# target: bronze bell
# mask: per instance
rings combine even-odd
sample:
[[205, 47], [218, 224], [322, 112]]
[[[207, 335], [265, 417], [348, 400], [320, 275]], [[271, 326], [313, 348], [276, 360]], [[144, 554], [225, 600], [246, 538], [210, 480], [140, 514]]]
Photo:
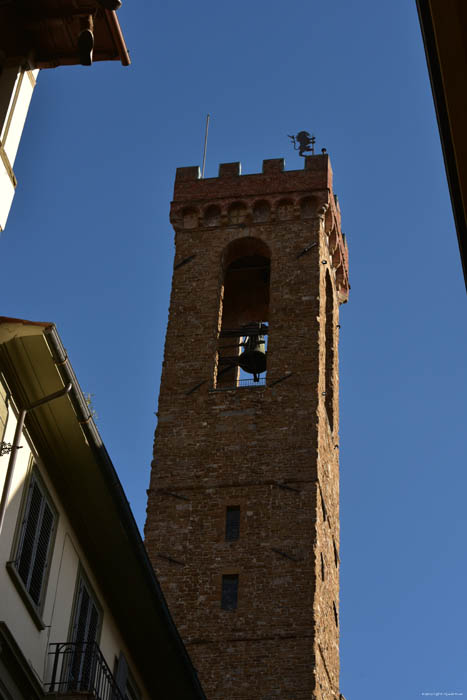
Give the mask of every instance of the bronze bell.
[[254, 375], [254, 381], [259, 382], [259, 375], [266, 370], [266, 351], [265, 338], [261, 331], [264, 326], [260, 323], [256, 323], [244, 328], [245, 333], [249, 331], [250, 335], [245, 335], [242, 345], [244, 349], [239, 358], [238, 363], [241, 369], [247, 373]]

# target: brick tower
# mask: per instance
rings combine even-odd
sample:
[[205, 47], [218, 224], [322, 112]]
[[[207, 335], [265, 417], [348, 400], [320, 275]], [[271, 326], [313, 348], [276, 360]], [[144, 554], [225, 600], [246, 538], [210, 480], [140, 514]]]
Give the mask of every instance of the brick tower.
[[337, 199], [332, 190], [332, 171], [327, 154], [306, 157], [303, 170], [284, 171], [283, 159], [265, 160], [262, 174], [240, 175], [240, 163], [220, 164], [218, 178], [200, 179], [198, 167], [178, 168], [170, 218], [176, 233], [175, 261], [145, 533], [147, 548], [173, 615], [210, 700], [282, 700], [339, 699], [339, 627], [338, 308], [348, 297], [348, 258]]

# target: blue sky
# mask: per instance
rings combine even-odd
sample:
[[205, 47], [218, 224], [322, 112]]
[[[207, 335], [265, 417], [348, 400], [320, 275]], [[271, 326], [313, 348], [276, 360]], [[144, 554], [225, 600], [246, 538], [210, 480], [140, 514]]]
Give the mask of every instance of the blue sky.
[[467, 344], [466, 297], [426, 66], [414, 1], [336, 0], [332, 3], [268, 0], [199, 3], [131, 0], [118, 13], [133, 62], [129, 68], [108, 64], [42, 71], [15, 166], [19, 184], [7, 228], [2, 237], [2, 314], [56, 323], [84, 391], [93, 393], [99, 428], [125, 488], [139, 525], [143, 525], [173, 258], [173, 234], [167, 217], [176, 166], [201, 164], [205, 113], [212, 113], [206, 175], [216, 176], [218, 163], [241, 160], [243, 172], [260, 172], [263, 158], [285, 157], [287, 169], [303, 167], [286, 134], [309, 129], [330, 153], [350, 252], [351, 296], [341, 311], [341, 689], [348, 700], [412, 699], [429, 692], [467, 692], [466, 513], [465, 429], [467, 418], [465, 349]]

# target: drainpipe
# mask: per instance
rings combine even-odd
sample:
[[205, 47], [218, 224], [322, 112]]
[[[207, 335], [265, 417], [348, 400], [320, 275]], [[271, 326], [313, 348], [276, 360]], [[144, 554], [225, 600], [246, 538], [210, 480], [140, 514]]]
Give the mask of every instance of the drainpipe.
[[36, 408], [63, 396], [69, 393], [72, 387], [72, 383], [68, 383], [64, 388], [37, 401], [32, 404], [27, 408], [21, 410], [17, 422], [6, 475], [0, 505], [0, 536], [1, 533], [11, 482], [22, 433], [26, 416], [28, 412]]

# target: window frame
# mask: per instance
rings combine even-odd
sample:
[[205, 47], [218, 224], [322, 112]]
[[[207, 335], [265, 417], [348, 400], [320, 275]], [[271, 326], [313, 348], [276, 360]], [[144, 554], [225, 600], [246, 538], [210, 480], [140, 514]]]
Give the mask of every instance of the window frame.
[[[58, 529], [59, 514], [41, 475], [36, 461], [31, 457], [28, 475], [24, 483], [21, 506], [19, 511], [11, 553], [11, 559], [6, 564], [7, 570], [18, 592], [38, 629], [42, 631], [45, 627], [42, 617], [55, 543], [56, 534]], [[42, 569], [41, 583], [37, 603], [30, 591], [31, 583], [30, 577], [37, 561], [39, 546], [39, 536], [40, 528], [36, 528], [33, 545], [33, 550], [28, 569], [28, 574], [26, 583], [19, 571], [20, 559], [24, 551], [24, 540], [31, 509], [32, 495], [34, 486], [36, 486], [41, 495], [40, 512], [38, 522], [42, 525], [44, 521], [45, 506], [49, 509], [52, 516], [52, 522]]]
[[127, 700], [142, 700], [142, 694], [132, 674], [130, 669], [128, 669], [127, 681], [126, 684], [125, 695]]
[[[221, 595], [220, 606], [222, 611], [229, 612], [235, 612], [238, 608], [239, 586], [239, 573], [223, 573], [221, 580]], [[235, 584], [232, 597], [232, 588], [229, 592], [229, 584]]]
[[[72, 645], [95, 644], [100, 650], [100, 640], [103, 623], [103, 609], [80, 561], [77, 569], [75, 588], [71, 610], [67, 640]], [[93, 679], [94, 670], [90, 667], [85, 667], [87, 651], [79, 652], [75, 657], [74, 647], [71, 645], [71, 652], [64, 661], [60, 673], [60, 683], [67, 688], [67, 693], [71, 690], [86, 690], [86, 674], [89, 681]], [[78, 639], [76, 632], [79, 626], [79, 615], [81, 611], [82, 589], [86, 591], [90, 603], [95, 609], [97, 613], [97, 621], [94, 637], [92, 641], [88, 635], [82, 639]], [[88, 657], [92, 659], [93, 653], [92, 648]], [[79, 670], [77, 676], [72, 675], [75, 670]], [[89, 609], [86, 615], [87, 619], [89, 615]], [[75, 684], [80, 688], [75, 688]]]
[[142, 693], [132, 674], [128, 660], [124, 653], [121, 649], [119, 655], [115, 657], [113, 673], [114, 679], [118, 688], [126, 700], [142, 700]]
[[75, 642], [75, 625], [81, 599], [81, 584], [86, 590], [90, 600], [96, 609], [98, 614], [98, 623], [96, 627], [95, 642], [99, 646], [100, 639], [103, 621], [103, 609], [91, 583], [80, 561], [77, 569], [75, 588], [67, 638], [69, 642]]

